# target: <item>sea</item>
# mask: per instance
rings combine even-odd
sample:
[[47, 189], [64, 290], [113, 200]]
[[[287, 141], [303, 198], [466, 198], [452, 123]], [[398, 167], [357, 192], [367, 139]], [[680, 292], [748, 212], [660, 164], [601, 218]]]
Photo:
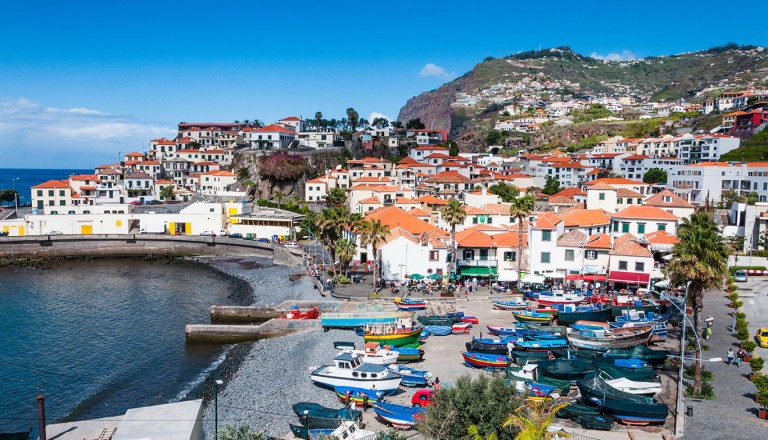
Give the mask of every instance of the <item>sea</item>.
[[14, 185], [20, 196], [19, 204], [27, 204], [31, 203], [31, 187], [49, 180], [59, 180], [66, 179], [73, 174], [94, 174], [94, 169], [24, 169], [0, 168], [0, 190], [5, 189], [13, 189]]
[[36, 427], [36, 396], [45, 395], [47, 423], [122, 415], [128, 408], [165, 403], [200, 397], [215, 375], [229, 348], [222, 345], [186, 345], [185, 340], [185, 324], [209, 322], [209, 306], [217, 304], [242, 304], [250, 302], [251, 292], [246, 283], [226, 276], [204, 265], [193, 262], [170, 260], [115, 259], [111, 260], [65, 261], [46, 269], [18, 268], [0, 268], [0, 397], [0, 433], [24, 431]]

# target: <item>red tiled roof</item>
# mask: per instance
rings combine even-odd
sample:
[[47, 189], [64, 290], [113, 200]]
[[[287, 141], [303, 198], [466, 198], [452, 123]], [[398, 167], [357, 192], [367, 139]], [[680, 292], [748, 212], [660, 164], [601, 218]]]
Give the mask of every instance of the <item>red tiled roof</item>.
[[631, 219], [647, 219], [670, 220], [674, 221], [679, 220], [679, 217], [659, 208], [652, 206], [644, 206], [632, 205], [620, 211], [614, 215], [614, 218]]
[[[668, 190], [664, 190], [648, 198], [644, 202], [646, 206], [688, 208], [694, 208], [694, 206], [676, 195]], [[669, 197], [669, 202], [664, 201], [664, 197]]]
[[69, 180], [50, 180], [37, 185], [31, 187], [33, 188], [40, 189], [55, 189], [53, 188], [59, 189], [70, 188]]
[[538, 229], [555, 229], [557, 224], [558, 224], [564, 220], [559, 217], [553, 213], [540, 213], [537, 218], [534, 227]]

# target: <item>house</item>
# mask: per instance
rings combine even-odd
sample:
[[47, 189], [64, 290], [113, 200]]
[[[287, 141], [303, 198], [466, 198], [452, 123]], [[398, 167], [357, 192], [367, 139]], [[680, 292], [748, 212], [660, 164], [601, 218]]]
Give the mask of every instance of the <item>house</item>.
[[498, 261], [497, 256], [498, 248], [495, 244], [493, 238], [489, 235], [481, 231], [472, 228], [456, 233], [457, 255], [457, 271], [461, 276], [468, 277], [494, 277], [498, 276]]
[[244, 128], [240, 133], [244, 142], [248, 147], [253, 149], [257, 148], [262, 149], [266, 148], [273, 149], [282, 149], [287, 148], [296, 137], [296, 132], [281, 125], [275, 124], [271, 124], [264, 127], [257, 128], [249, 127]]
[[231, 191], [232, 186], [237, 183], [237, 178], [235, 174], [229, 171], [223, 170], [214, 170], [200, 174], [197, 185], [199, 193], [206, 194], [213, 194], [211, 195], [222, 194]]
[[608, 281], [609, 285], [613, 286], [617, 289], [631, 287], [629, 288], [645, 287], [649, 286], [651, 273], [653, 266], [653, 257], [651, 251], [636, 241], [636, 237], [631, 234], [625, 234], [616, 238], [614, 242], [614, 249], [609, 252], [610, 257]]
[[66, 208], [73, 205], [72, 198], [73, 192], [68, 180], [51, 180], [31, 187], [32, 191], [32, 206], [38, 211], [35, 213], [46, 214], [57, 214], [66, 212]]
[[150, 145], [149, 156], [155, 160], [159, 160], [167, 158], [175, 157], [176, 145], [175, 141], [164, 138], [157, 139], [150, 140]]
[[644, 200], [644, 206], [650, 206], [662, 209], [680, 218], [685, 218], [694, 213], [695, 207], [682, 198], [679, 197], [669, 190], [666, 189]]
[[[386, 238], [386, 242], [379, 247], [379, 252], [381, 256], [380, 275], [383, 280], [404, 283], [408, 275], [417, 273], [424, 276], [434, 274], [443, 275], [448, 273], [448, 254], [450, 250], [449, 240], [433, 237], [426, 233], [415, 235], [398, 226], [391, 229], [389, 234]], [[357, 262], [366, 263], [369, 255], [366, 251]]]
[[675, 235], [679, 217], [657, 207], [651, 206], [630, 206], [614, 214], [612, 218], [612, 233], [614, 237], [629, 233], [640, 235], [658, 231], [665, 231], [671, 234]]
[[82, 174], [80, 175], [70, 175], [69, 180], [69, 185], [74, 192], [72, 199], [73, 205], [94, 205], [96, 197], [96, 185], [100, 182], [97, 174]]
[[153, 178], [145, 172], [134, 172], [125, 176], [125, 189], [129, 199], [137, 199], [144, 201], [145, 197], [153, 195], [154, 185]]
[[289, 116], [278, 121], [277, 124], [281, 125], [292, 130], [295, 133], [303, 132], [306, 128], [306, 122], [300, 118], [295, 116]]
[[535, 273], [539, 274], [549, 272], [563, 271], [555, 257], [558, 253], [557, 246], [557, 238], [561, 236], [565, 233], [565, 224], [564, 220], [555, 214], [546, 212], [538, 214], [535, 220], [530, 223], [528, 237], [530, 248], [530, 260], [531, 270]]
[[428, 155], [439, 153], [448, 155], [446, 154], [450, 153], [448, 148], [442, 147], [435, 145], [424, 145], [411, 149], [408, 156], [418, 162], [424, 162], [424, 160]]

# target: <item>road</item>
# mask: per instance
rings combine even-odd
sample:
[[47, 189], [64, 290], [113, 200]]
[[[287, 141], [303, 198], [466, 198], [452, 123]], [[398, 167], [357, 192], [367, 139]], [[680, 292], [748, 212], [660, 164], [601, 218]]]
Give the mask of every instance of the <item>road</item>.
[[[750, 335], [754, 336], [758, 328], [764, 327], [768, 327], [768, 277], [750, 276], [747, 283], [737, 283], [739, 288], [738, 293], [744, 304], [742, 308], [747, 317], [749, 324]], [[761, 357], [768, 358], [768, 348], [757, 348], [757, 354]]]

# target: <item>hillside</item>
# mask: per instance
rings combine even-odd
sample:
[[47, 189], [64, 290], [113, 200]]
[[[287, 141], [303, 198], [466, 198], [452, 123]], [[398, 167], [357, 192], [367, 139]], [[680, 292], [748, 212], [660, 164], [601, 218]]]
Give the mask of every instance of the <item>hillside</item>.
[[716, 95], [725, 90], [732, 90], [754, 85], [765, 86], [768, 75], [768, 50], [758, 47], [728, 45], [707, 50], [670, 56], [661, 56], [629, 61], [604, 61], [579, 54], [566, 47], [525, 52], [502, 58], [488, 58], [460, 77], [436, 89], [409, 99], [399, 112], [398, 120], [403, 122], [418, 117], [430, 128], [449, 130], [451, 138], [478, 143], [492, 126], [500, 110], [510, 104], [521, 103], [525, 106], [542, 106], [548, 102], [573, 98], [600, 97], [634, 97], [640, 102], [683, 99], [694, 102]]

